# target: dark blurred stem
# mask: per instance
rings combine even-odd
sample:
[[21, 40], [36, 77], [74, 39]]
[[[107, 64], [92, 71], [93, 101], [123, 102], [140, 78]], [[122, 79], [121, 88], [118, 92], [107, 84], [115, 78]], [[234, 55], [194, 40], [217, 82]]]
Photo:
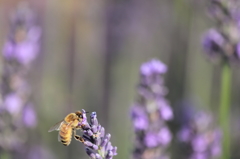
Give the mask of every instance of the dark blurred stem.
[[230, 106], [231, 88], [231, 70], [229, 65], [226, 61], [223, 65], [222, 69], [221, 86], [220, 106], [219, 113], [220, 124], [223, 132], [222, 155], [221, 159], [230, 159], [230, 110]]

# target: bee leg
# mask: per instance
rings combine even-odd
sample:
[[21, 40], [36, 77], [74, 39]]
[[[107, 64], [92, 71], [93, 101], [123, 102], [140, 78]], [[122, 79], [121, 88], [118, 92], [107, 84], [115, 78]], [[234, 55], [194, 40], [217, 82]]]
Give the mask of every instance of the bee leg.
[[74, 137], [76, 140], [81, 142], [84, 143], [84, 141], [83, 137], [79, 136], [80, 135], [76, 135], [76, 129], [74, 129]]
[[79, 136], [80, 135], [75, 135], [74, 137], [76, 140], [81, 142], [84, 143], [84, 141], [83, 137]]

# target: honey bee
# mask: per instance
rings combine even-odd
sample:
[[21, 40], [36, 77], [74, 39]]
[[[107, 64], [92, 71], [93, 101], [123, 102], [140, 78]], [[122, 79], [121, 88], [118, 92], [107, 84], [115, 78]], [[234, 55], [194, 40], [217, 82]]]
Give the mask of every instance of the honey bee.
[[83, 121], [83, 113], [80, 111], [76, 111], [78, 112], [68, 114], [63, 120], [57, 123], [51, 127], [48, 131], [49, 132], [55, 131], [53, 130], [59, 131], [58, 138], [58, 140], [60, 143], [61, 141], [64, 146], [68, 146], [71, 142], [72, 137], [72, 133], [74, 133], [74, 135], [75, 139], [80, 141], [82, 142], [85, 140], [80, 136], [76, 135], [76, 131], [77, 129], [81, 129], [83, 125], [79, 124], [80, 123]]

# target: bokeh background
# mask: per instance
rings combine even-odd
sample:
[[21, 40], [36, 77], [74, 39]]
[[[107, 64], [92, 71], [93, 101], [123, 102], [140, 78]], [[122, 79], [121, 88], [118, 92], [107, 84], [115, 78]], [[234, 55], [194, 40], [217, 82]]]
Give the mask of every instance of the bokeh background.
[[[29, 0], [28, 2], [37, 15], [37, 23], [42, 28], [41, 49], [39, 56], [34, 62], [29, 78], [33, 89], [34, 100], [38, 123], [35, 127], [28, 130], [32, 142], [40, 146], [41, 152], [38, 158], [66, 159], [88, 158], [81, 143], [74, 141], [67, 148], [57, 141], [57, 132], [47, 133], [48, 129], [54, 124], [64, 118], [68, 113], [83, 109], [97, 112], [99, 121], [112, 135], [112, 144], [118, 146], [118, 154], [114, 159], [126, 159], [131, 157], [132, 144], [134, 136], [129, 115], [129, 108], [134, 102], [136, 94], [136, 87], [139, 76], [139, 66], [144, 62], [153, 58], [158, 58], [168, 66], [168, 71], [165, 76], [165, 84], [169, 91], [167, 98], [170, 102], [176, 116], [180, 103], [188, 102], [194, 109], [203, 110], [209, 110], [217, 119], [217, 111], [219, 106], [220, 76], [220, 67], [209, 62], [203, 52], [201, 44], [201, 38], [204, 32], [213, 25], [206, 11], [207, 0], [153, 0], [147, 1], [141, 0], [43, 0]], [[233, 72], [231, 107], [231, 149], [232, 159], [240, 159], [240, 153], [238, 149], [240, 145], [240, 112], [239, 108], [240, 78], [239, 66], [232, 66]], [[15, 0], [0, 0], [0, 48], [2, 48], [9, 34], [9, 21], [10, 15], [16, 8], [21, 1]], [[5, 159], [12, 158], [10, 152], [1, 151], [0, 158]], [[169, 125], [174, 134], [177, 130], [177, 124], [172, 121]], [[178, 154], [174, 153], [176, 148], [171, 148], [172, 158], [178, 158]]]

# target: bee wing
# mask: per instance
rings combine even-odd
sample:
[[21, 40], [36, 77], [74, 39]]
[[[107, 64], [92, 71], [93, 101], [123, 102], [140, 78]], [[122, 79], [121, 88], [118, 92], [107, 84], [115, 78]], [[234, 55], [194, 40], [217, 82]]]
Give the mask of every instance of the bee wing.
[[64, 120], [61, 121], [52, 126], [48, 131], [49, 132], [55, 131], [53, 130], [59, 131], [59, 127], [60, 128], [64, 121]]
[[58, 134], [58, 141], [61, 142], [61, 140], [60, 131]]

